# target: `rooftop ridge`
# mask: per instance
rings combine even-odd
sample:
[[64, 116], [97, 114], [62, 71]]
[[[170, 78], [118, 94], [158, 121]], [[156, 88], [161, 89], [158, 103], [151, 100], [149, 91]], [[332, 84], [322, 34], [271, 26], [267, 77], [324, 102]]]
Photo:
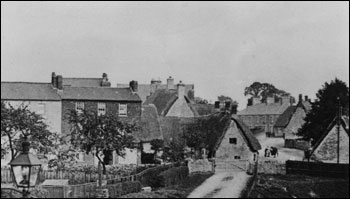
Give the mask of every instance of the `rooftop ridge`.
[[44, 84], [51, 85], [51, 83], [47, 82], [23, 82], [17, 81], [13, 82], [9, 81], [1, 81], [1, 83], [15, 83], [20, 84], [18, 83], [25, 84]]

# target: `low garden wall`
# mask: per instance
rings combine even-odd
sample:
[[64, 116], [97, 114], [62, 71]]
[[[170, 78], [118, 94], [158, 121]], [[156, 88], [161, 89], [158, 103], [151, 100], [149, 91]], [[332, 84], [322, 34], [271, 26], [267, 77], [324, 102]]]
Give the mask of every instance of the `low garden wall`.
[[192, 160], [188, 161], [188, 166], [189, 174], [199, 172], [214, 172], [214, 166], [213, 162], [212, 162], [207, 159], [200, 159], [198, 160]]
[[263, 159], [259, 159], [258, 166], [258, 174], [280, 174], [285, 175], [286, 173], [286, 164], [283, 162], [277, 160]]

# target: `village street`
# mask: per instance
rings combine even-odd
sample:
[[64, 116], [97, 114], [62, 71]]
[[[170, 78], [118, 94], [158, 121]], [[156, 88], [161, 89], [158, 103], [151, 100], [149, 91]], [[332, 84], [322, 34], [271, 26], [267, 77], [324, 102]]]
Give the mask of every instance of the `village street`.
[[278, 157], [274, 158], [275, 157], [268, 157], [271, 159], [277, 160], [283, 162], [287, 161], [288, 160], [302, 160], [305, 153], [301, 150], [296, 149], [284, 148], [284, 139], [282, 138], [266, 137], [265, 133], [262, 132], [255, 135], [261, 144], [262, 150], [259, 151], [259, 156], [266, 159], [266, 157], [264, 157], [264, 151], [266, 147], [274, 147], [278, 148], [278, 153], [279, 153]]
[[239, 197], [241, 192], [245, 187], [248, 180], [251, 176], [247, 175], [246, 172], [228, 172], [226, 173], [216, 173], [193, 191], [188, 197], [189, 198], [237, 198]]

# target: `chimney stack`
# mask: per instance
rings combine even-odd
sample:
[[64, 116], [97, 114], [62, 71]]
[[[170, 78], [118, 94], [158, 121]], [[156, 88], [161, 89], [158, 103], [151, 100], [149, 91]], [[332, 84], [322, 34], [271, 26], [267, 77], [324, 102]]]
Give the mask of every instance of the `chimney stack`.
[[230, 111], [231, 105], [231, 101], [225, 101], [225, 110], [226, 110]]
[[138, 92], [138, 82], [133, 80], [129, 83], [130, 88], [132, 91], [133, 92]]
[[215, 103], [214, 107], [217, 112], [221, 111], [220, 110], [220, 101], [215, 101]]
[[238, 110], [237, 112], [238, 104], [238, 103], [233, 102], [231, 108], [231, 114], [236, 115], [237, 115], [237, 114]]
[[284, 95], [286, 96], [282, 96], [281, 99], [281, 104], [287, 104], [291, 105], [291, 99], [290, 95]]
[[58, 75], [57, 78], [57, 89], [62, 90], [63, 90], [63, 77], [60, 75]]
[[153, 79], [151, 81], [150, 89], [150, 93], [151, 95], [158, 89], [160, 84], [161, 84], [161, 80], [157, 80]]
[[51, 83], [54, 88], [57, 88], [57, 77], [55, 73], [56, 72], [52, 72], [52, 74]]
[[167, 89], [169, 90], [174, 89], [174, 79], [170, 76], [167, 80]]
[[185, 95], [185, 85], [181, 80], [178, 85], [177, 83], [177, 93], [179, 98], [183, 98]]
[[108, 76], [105, 72], [104, 74], [103, 72], [102, 77], [101, 87], [111, 87], [111, 84], [108, 80]]
[[[302, 102], [303, 101], [303, 97], [302, 94], [299, 94], [299, 102]], [[306, 97], [306, 96], [305, 96]], [[306, 98], [305, 98], [306, 99]]]
[[260, 98], [258, 97], [253, 97], [252, 100], [252, 104], [253, 106], [261, 103]]
[[268, 96], [270, 97], [267, 97], [266, 101], [267, 105], [272, 104], [276, 101], [275, 100], [273, 96]]
[[305, 101], [309, 101], [309, 99], [307, 95], [305, 95]]

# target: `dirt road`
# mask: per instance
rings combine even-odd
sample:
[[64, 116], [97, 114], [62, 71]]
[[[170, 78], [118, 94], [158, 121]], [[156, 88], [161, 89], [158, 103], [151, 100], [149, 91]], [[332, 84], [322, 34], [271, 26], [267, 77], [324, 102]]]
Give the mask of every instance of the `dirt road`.
[[248, 180], [251, 176], [247, 175], [246, 172], [231, 172], [229, 173], [217, 173], [208, 179], [201, 185], [194, 190], [188, 197], [189, 198], [237, 198], [241, 195], [240, 194], [245, 187], [248, 181]]

